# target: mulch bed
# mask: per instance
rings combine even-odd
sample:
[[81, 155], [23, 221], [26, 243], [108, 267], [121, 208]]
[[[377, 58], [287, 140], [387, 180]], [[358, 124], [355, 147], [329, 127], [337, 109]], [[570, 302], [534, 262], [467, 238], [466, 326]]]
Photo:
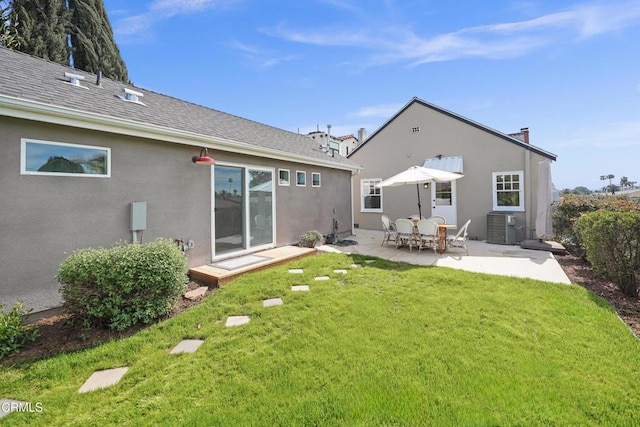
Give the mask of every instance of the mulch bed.
[[[101, 343], [130, 336], [151, 325], [138, 325], [120, 332], [103, 329], [95, 329], [85, 330], [78, 326], [73, 324], [70, 314], [61, 314], [35, 322], [40, 331], [40, 335], [35, 342], [27, 344], [19, 353], [7, 357], [0, 361], [0, 365], [12, 365], [21, 361], [38, 359], [65, 352], [69, 352], [93, 347]], [[556, 258], [572, 283], [580, 285], [606, 300], [612, 305], [620, 317], [629, 327], [636, 337], [640, 337], [640, 299], [628, 297], [618, 290], [613, 283], [599, 279], [595, 276], [588, 262], [578, 257], [570, 255], [556, 255]], [[165, 319], [176, 315], [193, 306], [197, 305], [216, 289], [209, 289], [204, 296], [196, 300], [181, 298], [178, 305]], [[196, 282], [190, 282], [187, 291], [203, 285]]]

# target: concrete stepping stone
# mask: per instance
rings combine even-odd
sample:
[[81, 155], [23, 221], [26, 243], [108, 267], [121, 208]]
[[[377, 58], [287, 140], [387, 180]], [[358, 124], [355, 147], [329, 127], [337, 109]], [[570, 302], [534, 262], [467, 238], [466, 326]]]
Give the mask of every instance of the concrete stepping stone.
[[350, 267], [353, 268], [360, 268], [363, 266], [360, 264], [351, 264]]
[[337, 274], [345, 274], [345, 275], [347, 274], [347, 270], [345, 269], [336, 269], [332, 271]]
[[269, 299], [263, 300], [263, 307], [270, 307], [274, 306], [283, 305], [283, 302], [282, 298], [272, 298], [274, 299]]
[[183, 296], [188, 299], [193, 300], [197, 299], [203, 296], [207, 292], [208, 288], [209, 287], [203, 286], [187, 292]]
[[309, 291], [309, 286], [307, 285], [295, 285], [290, 289], [293, 291]]
[[13, 412], [20, 411], [21, 408], [30, 408], [29, 402], [24, 402], [10, 399], [2, 398], [0, 401], [0, 418], [2, 418]]
[[188, 340], [183, 340], [174, 347], [170, 352], [170, 354], [185, 353], [195, 353], [204, 341], [202, 340], [190, 339]]
[[289, 273], [294, 274], [302, 274], [304, 272], [303, 269], [288, 269]]
[[250, 322], [250, 316], [229, 316], [225, 324], [226, 327], [231, 327], [238, 326], [246, 324]]
[[129, 367], [122, 367], [120, 368], [116, 368], [99, 371], [94, 372], [81, 387], [78, 391], [78, 393], [84, 393], [116, 385], [129, 369]]
[[377, 260], [365, 260], [365, 263], [370, 264], [376, 261]]
[[319, 277], [315, 277], [314, 280], [319, 281], [323, 281], [330, 280], [330, 277], [328, 276], [317, 276]]

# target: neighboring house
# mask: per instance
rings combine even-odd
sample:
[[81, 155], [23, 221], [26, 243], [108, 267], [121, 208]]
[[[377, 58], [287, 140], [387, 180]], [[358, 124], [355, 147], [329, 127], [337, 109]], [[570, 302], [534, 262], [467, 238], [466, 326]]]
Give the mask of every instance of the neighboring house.
[[[54, 276], [60, 263], [76, 248], [109, 247], [119, 241], [150, 241], [162, 236], [191, 243], [187, 254], [189, 267], [274, 246], [297, 243], [302, 233], [315, 229], [326, 235], [332, 232], [335, 218], [340, 237], [352, 234], [351, 181], [360, 166], [342, 156], [330, 157], [307, 137], [111, 80], [0, 47], [0, 303], [10, 305], [19, 299], [36, 311], [56, 306], [61, 302]], [[191, 157], [203, 155], [206, 147], [216, 166], [196, 165]]]
[[319, 130], [308, 133], [307, 136], [320, 144], [324, 151], [331, 155], [339, 154], [344, 157], [347, 157], [360, 143], [366, 139], [366, 132], [364, 128], [360, 128], [358, 132], [359, 137], [355, 137], [354, 135], [335, 136], [331, 135], [327, 132], [321, 131]]
[[[507, 135], [420, 99], [415, 97], [353, 151], [349, 157], [362, 165], [363, 169], [354, 179], [354, 227], [369, 229], [382, 229], [380, 215], [385, 214], [394, 219], [418, 213], [416, 185], [381, 188], [377, 186], [381, 181], [412, 166], [417, 165], [465, 174], [463, 178], [453, 182], [424, 185], [419, 186], [423, 216], [440, 215], [445, 217], [447, 222], [461, 225], [470, 218], [469, 235], [474, 238], [494, 240], [493, 229], [488, 230], [488, 223], [493, 224], [493, 219], [504, 220], [498, 214], [509, 214], [511, 220], [508, 225], [515, 239], [507, 244], [534, 237], [538, 163], [547, 159], [555, 162], [557, 156], [528, 143], [529, 133], [525, 127], [515, 136]], [[503, 235], [507, 224], [502, 224]]]

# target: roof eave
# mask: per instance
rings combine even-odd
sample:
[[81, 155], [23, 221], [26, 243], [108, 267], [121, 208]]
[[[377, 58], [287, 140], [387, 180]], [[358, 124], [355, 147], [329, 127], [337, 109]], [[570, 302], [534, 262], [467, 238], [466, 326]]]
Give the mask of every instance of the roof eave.
[[164, 141], [183, 145], [202, 146], [216, 150], [269, 158], [279, 160], [322, 166], [340, 170], [359, 171], [357, 166], [342, 164], [333, 161], [275, 150], [218, 137], [174, 129], [156, 125], [92, 113], [24, 99], [0, 95], [0, 116], [4, 116], [66, 126]]

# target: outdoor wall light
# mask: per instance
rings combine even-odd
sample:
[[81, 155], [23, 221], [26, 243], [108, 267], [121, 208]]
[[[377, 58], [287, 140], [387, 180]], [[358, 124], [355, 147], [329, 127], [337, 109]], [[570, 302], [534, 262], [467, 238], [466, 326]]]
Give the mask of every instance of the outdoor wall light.
[[192, 158], [192, 162], [196, 164], [207, 165], [213, 165], [215, 164], [215, 160], [208, 155], [208, 149], [206, 148], [202, 148], [199, 156], [193, 156]]
[[428, 182], [423, 184], [424, 189], [428, 189], [429, 188], [429, 184]]

